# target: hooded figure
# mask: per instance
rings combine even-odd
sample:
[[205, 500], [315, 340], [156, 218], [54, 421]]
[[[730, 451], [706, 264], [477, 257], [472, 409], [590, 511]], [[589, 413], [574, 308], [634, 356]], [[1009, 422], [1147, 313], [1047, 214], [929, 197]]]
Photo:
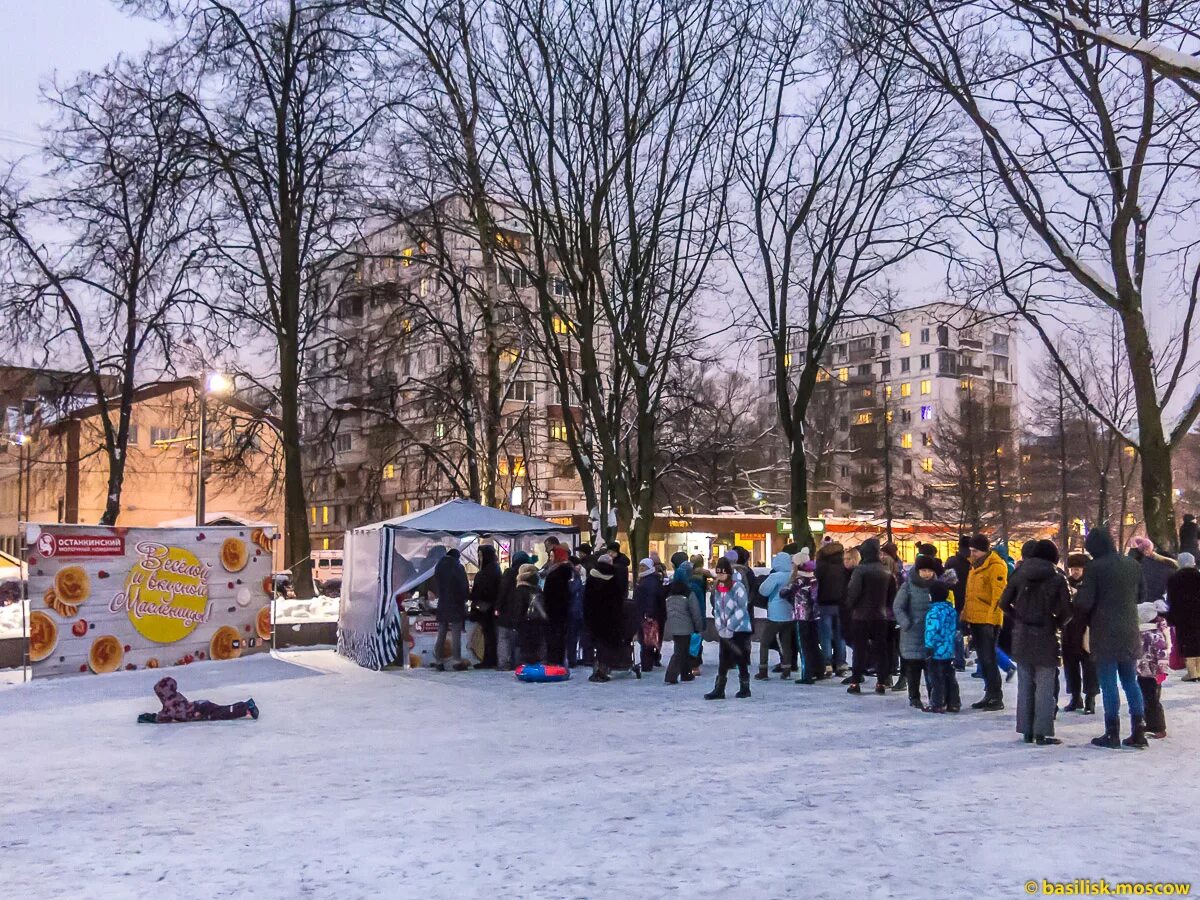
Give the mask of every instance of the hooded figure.
[[1200, 528], [1193, 514], [1185, 514], [1179, 532], [1180, 553], [1188, 553], [1195, 557], [1200, 555]]
[[881, 560], [879, 540], [872, 538], [860, 545], [860, 562], [851, 575], [847, 588], [847, 603], [854, 625], [854, 638], [853, 671], [848, 692], [860, 694], [860, 686], [865, 677], [868, 666], [874, 665], [877, 681], [875, 689], [877, 693], [884, 693], [891, 682], [892, 662], [891, 656], [890, 625], [887, 618], [898, 587], [891, 565]]
[[497, 665], [497, 638], [496, 625], [497, 607], [501, 591], [502, 571], [498, 561], [496, 546], [488, 544], [479, 546], [479, 569], [475, 576], [471, 586], [470, 600], [471, 606], [471, 619], [479, 624], [483, 632], [484, 644], [483, 657], [477, 668], [491, 668]]
[[[622, 629], [624, 596], [618, 571], [608, 554], [601, 554], [589, 572], [585, 586], [584, 603], [584, 622], [596, 646], [596, 670], [589, 680], [598, 681], [609, 681], [608, 668], [615, 664], [620, 656], [620, 645], [622, 641]], [[627, 572], [622, 566], [620, 571]]]
[[783, 681], [789, 679], [792, 666], [794, 628], [793, 621], [793, 602], [790, 591], [784, 591], [791, 579], [793, 561], [791, 555], [782, 551], [773, 555], [770, 572], [759, 584], [759, 594], [765, 600], [767, 608], [767, 625], [761, 637], [759, 647], [759, 670], [755, 677], [758, 680], [768, 680], [769, 653], [778, 641], [781, 660]]
[[1195, 558], [1192, 553], [1184, 552], [1179, 555], [1180, 570], [1168, 580], [1167, 593], [1168, 610], [1167, 621], [1175, 630], [1175, 637], [1179, 653], [1185, 658], [1187, 669], [1186, 681], [1200, 680], [1200, 571], [1197, 571]]
[[[1065, 578], [1052, 561], [1045, 558], [1045, 549], [1038, 556], [1036, 548], [1023, 548], [1022, 561], [1009, 581], [1000, 601], [1000, 606], [1006, 616], [1013, 619], [1013, 658], [1021, 665], [1057, 668], [1059, 656], [1058, 631], [1067, 623], [1071, 615], [1068, 585]], [[1026, 555], [1025, 549], [1032, 551]]]
[[438, 597], [437, 618], [438, 624], [449, 623], [461, 624], [465, 620], [468, 600], [470, 592], [465, 570], [461, 562], [459, 551], [451, 548], [438, 562], [434, 570], [434, 578]]
[[836, 542], [823, 543], [817, 554], [815, 574], [816, 574], [818, 603], [822, 606], [840, 606], [845, 602], [847, 586], [850, 572], [845, 568], [843, 544]]
[[1178, 571], [1179, 565], [1175, 560], [1157, 553], [1153, 542], [1147, 537], [1137, 537], [1131, 543], [1132, 549], [1136, 551], [1135, 557], [1140, 563], [1146, 587], [1146, 598], [1152, 602], [1165, 598], [1168, 579]]

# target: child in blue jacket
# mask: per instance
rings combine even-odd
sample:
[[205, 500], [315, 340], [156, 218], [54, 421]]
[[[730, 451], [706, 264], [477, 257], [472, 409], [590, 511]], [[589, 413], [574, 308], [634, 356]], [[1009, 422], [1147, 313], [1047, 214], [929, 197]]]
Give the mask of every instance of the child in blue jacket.
[[930, 704], [925, 711], [937, 713], [959, 712], [961, 708], [960, 694], [953, 665], [958, 616], [954, 606], [949, 597], [949, 588], [944, 582], [934, 580], [929, 587], [930, 603], [925, 622], [925, 643], [929, 656], [930, 686]]

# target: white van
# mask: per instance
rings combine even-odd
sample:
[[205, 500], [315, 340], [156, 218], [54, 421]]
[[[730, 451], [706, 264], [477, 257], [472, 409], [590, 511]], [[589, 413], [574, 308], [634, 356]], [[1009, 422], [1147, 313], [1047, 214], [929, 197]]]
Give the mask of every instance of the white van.
[[314, 550], [312, 553], [314, 581], [319, 584], [332, 579], [340, 579], [342, 575], [343, 563], [343, 550]]

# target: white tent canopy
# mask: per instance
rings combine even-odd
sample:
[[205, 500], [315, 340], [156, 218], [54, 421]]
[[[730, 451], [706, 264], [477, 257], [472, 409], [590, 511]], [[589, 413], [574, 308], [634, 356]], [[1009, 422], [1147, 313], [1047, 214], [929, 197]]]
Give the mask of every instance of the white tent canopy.
[[400, 636], [400, 613], [396, 600], [430, 578], [438, 560], [451, 548], [460, 550], [465, 564], [474, 566], [480, 538], [491, 538], [504, 558], [519, 549], [531, 549], [551, 535], [573, 543], [579, 529], [557, 525], [542, 519], [488, 507], [463, 499], [455, 499], [408, 515], [368, 525], [345, 533], [337, 650], [365, 667], [378, 669], [394, 662]]

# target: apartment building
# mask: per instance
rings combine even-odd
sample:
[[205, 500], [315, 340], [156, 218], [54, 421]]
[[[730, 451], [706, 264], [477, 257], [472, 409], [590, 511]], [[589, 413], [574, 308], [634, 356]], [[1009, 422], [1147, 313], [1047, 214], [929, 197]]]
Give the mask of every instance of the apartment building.
[[[1017, 332], [1013, 319], [982, 318], [962, 306], [941, 302], [903, 310], [879, 319], [854, 319], [839, 328], [825, 354], [808, 422], [807, 440], [813, 474], [812, 514], [882, 513], [885, 496], [890, 496], [893, 515], [936, 516], [939, 488], [948, 488], [961, 477], [962, 460], [957, 458], [967, 440], [978, 440], [980, 455], [1015, 455], [1014, 435], [1017, 394]], [[774, 403], [774, 359], [770, 341], [762, 341], [758, 353], [765, 402]], [[788, 359], [798, 372], [806, 349], [807, 333], [796, 329]]]
[[[316, 380], [304, 399], [306, 470], [309, 474], [310, 526], [314, 550], [339, 548], [345, 529], [418, 510], [452, 497], [491, 491], [495, 502], [520, 512], [562, 518], [587, 512], [567, 442], [566, 414], [547, 368], [542, 324], [531, 319], [536, 301], [524, 267], [501, 262], [486, 269], [478, 240], [468, 232], [465, 206], [451, 198], [376, 232], [328, 266], [320, 282], [321, 304], [328, 309], [325, 333], [307, 362]], [[571, 324], [556, 317], [552, 325], [568, 367], [580, 364], [570, 339]], [[502, 224], [496, 236], [508, 254], [521, 253], [527, 236]], [[499, 415], [493, 468], [485, 429], [489, 399], [494, 397]], [[557, 280], [551, 290], [566, 294]]]

